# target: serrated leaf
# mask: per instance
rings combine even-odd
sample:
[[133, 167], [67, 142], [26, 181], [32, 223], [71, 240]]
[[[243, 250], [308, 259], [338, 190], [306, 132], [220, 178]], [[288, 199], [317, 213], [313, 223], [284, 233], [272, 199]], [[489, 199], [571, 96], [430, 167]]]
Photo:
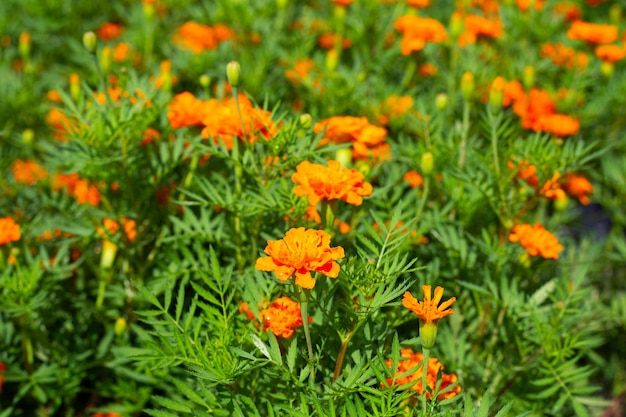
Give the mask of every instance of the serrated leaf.
[[257, 348], [267, 359], [272, 360], [272, 358], [269, 350], [267, 347], [261, 340], [257, 335], [250, 333], [251, 338], [254, 344]]

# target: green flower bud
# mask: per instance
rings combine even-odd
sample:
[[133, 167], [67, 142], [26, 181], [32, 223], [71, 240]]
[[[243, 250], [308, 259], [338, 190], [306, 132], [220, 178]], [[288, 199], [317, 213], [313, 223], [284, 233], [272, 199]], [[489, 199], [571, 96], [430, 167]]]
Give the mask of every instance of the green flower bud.
[[25, 129], [22, 134], [22, 139], [24, 143], [24, 144], [29, 145], [33, 142], [34, 137], [34, 133], [32, 129]]
[[463, 74], [461, 82], [461, 90], [463, 98], [468, 102], [471, 98], [475, 88], [475, 84], [474, 77], [472, 73], [468, 71]]
[[87, 50], [91, 53], [93, 53], [96, 49], [97, 43], [97, 39], [95, 34], [93, 31], [89, 31], [83, 34], [83, 44]]
[[443, 93], [441, 93], [436, 96], [436, 98], [435, 102], [437, 110], [441, 111], [445, 110], [447, 107], [448, 102], [448, 98], [447, 94]]
[[240, 72], [241, 68], [239, 63], [235, 61], [230, 61], [227, 65], [226, 69], [228, 80], [230, 84], [233, 88], [237, 88], [239, 86], [240, 76]]
[[211, 82], [211, 80], [210, 76], [204, 74], [200, 76], [199, 81], [200, 85], [204, 88], [208, 88]]
[[430, 349], [434, 346], [437, 334], [437, 327], [436, 323], [432, 322], [428, 323], [420, 320], [420, 338], [422, 347], [426, 349]]
[[432, 153], [430, 152], [424, 152], [426, 153], [422, 154], [420, 163], [420, 167], [422, 174], [426, 175], [430, 175], [432, 173], [434, 165], [434, 157]]
[[114, 331], [117, 336], [121, 336], [126, 330], [127, 326], [127, 324], [126, 320], [122, 317], [121, 317], [116, 320], [114, 327]]

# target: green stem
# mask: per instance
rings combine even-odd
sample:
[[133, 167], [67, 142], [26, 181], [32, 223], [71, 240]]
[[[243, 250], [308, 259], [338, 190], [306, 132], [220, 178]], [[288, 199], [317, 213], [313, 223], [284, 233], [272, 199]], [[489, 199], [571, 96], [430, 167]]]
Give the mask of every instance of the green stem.
[[463, 110], [462, 131], [462, 137], [461, 141], [460, 150], [459, 163], [458, 163], [460, 170], [464, 167], [466, 156], [467, 138], [468, 140], [469, 124], [470, 112], [471, 108], [470, 103], [466, 100], [464, 100]]
[[423, 357], [422, 366], [422, 376], [421, 380], [422, 386], [422, 393], [421, 397], [422, 407], [422, 417], [426, 417], [428, 415], [427, 402], [428, 397], [427, 396], [428, 388], [427, 381], [428, 365], [430, 354], [430, 349], [422, 348]]
[[296, 286], [296, 292], [300, 295], [301, 312], [307, 345], [308, 352], [309, 358], [309, 364], [311, 368], [311, 372], [310, 383], [313, 384], [315, 380], [315, 369], [314, 358], [315, 360], [313, 349], [310, 333], [308, 318], [308, 306], [309, 290], [302, 290], [300, 287]]
[[417, 67], [417, 61], [416, 57], [411, 56], [406, 68], [405, 71], [404, 75], [401, 82], [401, 86], [402, 90], [405, 90], [408, 86], [416, 71]]
[[419, 222], [429, 193], [429, 185], [430, 181], [428, 178], [424, 178], [424, 188], [423, 192], [422, 197], [419, 204], [418, 209], [416, 213], [416, 221]]

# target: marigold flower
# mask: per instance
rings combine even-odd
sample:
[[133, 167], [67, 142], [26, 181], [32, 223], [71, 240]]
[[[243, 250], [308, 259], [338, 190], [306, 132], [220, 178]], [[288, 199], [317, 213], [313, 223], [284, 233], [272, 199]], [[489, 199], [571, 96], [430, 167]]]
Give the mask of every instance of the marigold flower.
[[234, 38], [235, 34], [231, 29], [224, 25], [216, 25], [212, 27], [194, 22], [187, 22], [178, 28], [172, 41], [181, 48], [191, 50], [194, 54], [198, 54], [206, 50], [215, 50], [221, 41], [229, 40]]
[[9, 217], [0, 218], [0, 246], [5, 245], [11, 242], [16, 242], [20, 240], [21, 236], [20, 226], [15, 222], [13, 218]]
[[296, 171], [292, 176], [292, 181], [298, 185], [294, 189], [294, 193], [299, 196], [308, 196], [309, 204], [314, 205], [323, 200], [332, 200], [341, 199], [350, 204], [357, 206], [362, 205], [362, 197], [371, 195], [372, 187], [370, 183], [364, 181], [364, 175], [355, 169], [342, 168], [338, 161], [330, 160], [327, 166], [312, 163], [308, 161], [303, 161], [296, 167]]
[[330, 141], [337, 143], [352, 143], [353, 149], [353, 159], [367, 159], [372, 158], [380, 160], [389, 158], [390, 152], [389, 145], [385, 143], [387, 134], [387, 130], [379, 126], [371, 125], [366, 117], [340, 116], [336, 116], [320, 121], [314, 125], [314, 132], [319, 133], [325, 131], [324, 138], [319, 144], [324, 144]]
[[390, 120], [399, 119], [408, 113], [410, 109], [412, 109], [414, 105], [414, 101], [412, 97], [408, 96], [403, 96], [391, 95], [381, 107], [381, 115], [378, 120], [378, 123], [383, 124], [387, 124]]
[[125, 61], [130, 58], [130, 54], [132, 53], [132, 49], [131, 45], [125, 42], [119, 42], [113, 49], [113, 57], [116, 62], [120, 63]]
[[458, 42], [461, 47], [475, 43], [478, 37], [484, 37], [499, 38], [503, 35], [502, 23], [498, 20], [493, 20], [480, 16], [472, 14], [465, 15], [464, 22], [465, 32], [463, 32], [459, 38]]
[[576, 40], [581, 40], [590, 43], [607, 44], [615, 41], [618, 37], [618, 26], [601, 24], [595, 24], [582, 21], [574, 21], [566, 34], [569, 39]]
[[319, 230], [308, 229], [302, 228], [293, 228], [288, 231], [283, 239], [274, 241], [270, 240], [264, 251], [269, 257], [257, 258], [255, 268], [262, 271], [273, 271], [278, 279], [285, 282], [295, 274], [296, 278], [295, 283], [303, 288], [310, 289], [314, 287], [315, 281], [310, 272], [317, 272], [331, 278], [337, 278], [340, 268], [335, 261], [344, 257], [344, 249], [340, 247], [330, 248], [330, 242], [331, 236], [323, 231]]
[[356, 0], [331, 0], [334, 4], [340, 7], [346, 7], [354, 2]]
[[578, 133], [580, 126], [580, 122], [576, 119], [570, 116], [562, 114], [550, 114], [548, 115], [543, 115], [538, 118], [532, 126], [533, 130], [538, 131], [547, 132], [559, 137], [569, 136]]
[[[293, 68], [285, 71], [285, 74], [288, 80], [293, 84], [300, 84], [303, 82], [310, 82], [312, 78], [311, 74], [312, 74], [315, 68], [315, 64], [313, 60], [309, 58], [304, 59], [300, 59], [296, 61]], [[319, 84], [319, 80], [314, 80], [313, 83], [315, 85]]]
[[80, 179], [76, 181], [72, 194], [77, 201], [81, 204], [89, 204], [93, 206], [97, 206], [100, 201], [100, 194], [97, 187], [93, 184], [91, 184], [88, 180]]
[[587, 57], [585, 53], [581, 52], [576, 52], [575, 48], [568, 47], [561, 43], [546, 43], [541, 47], [540, 56], [543, 58], [550, 58], [554, 64], [560, 66], [570, 69], [575, 68], [584, 68], [587, 64]]
[[340, 39], [340, 35], [336, 33], [327, 33], [320, 36], [318, 40], [318, 44], [321, 48], [326, 49], [333, 49], [338, 41], [341, 41], [341, 45], [342, 49], [347, 49], [352, 46], [352, 42], [346, 38]]
[[596, 47], [595, 54], [601, 61], [613, 63], [622, 60], [626, 57], [626, 48], [615, 45], [603, 45]]
[[[300, 303], [294, 301], [288, 297], [284, 296], [277, 299], [259, 313], [265, 330], [271, 330], [274, 335], [289, 338], [293, 335], [295, 329], [303, 325]], [[313, 319], [309, 317], [309, 323]]]
[[530, 256], [540, 256], [547, 259], [558, 259], [559, 255], [563, 248], [554, 235], [548, 231], [539, 223], [535, 223], [534, 226], [527, 224], [522, 224], [514, 226], [512, 231], [509, 236], [509, 240], [514, 243], [519, 242], [526, 250]]
[[403, 34], [403, 38], [401, 42], [401, 53], [407, 56], [416, 51], [421, 51], [428, 42], [440, 43], [447, 39], [447, 33], [444, 26], [437, 20], [430, 18], [423, 18], [412, 15], [406, 15], [397, 19], [394, 24], [394, 28]]
[[413, 170], [410, 170], [412, 171], [408, 171], [403, 177], [403, 180], [407, 182], [411, 188], [415, 188], [420, 186], [424, 184], [424, 182], [423, 178], [420, 174]]
[[562, 2], [555, 5], [554, 10], [555, 13], [564, 16], [565, 20], [572, 22], [578, 20], [582, 17], [582, 12], [577, 4], [570, 2]]
[[562, 187], [567, 194], [577, 198], [581, 204], [586, 205], [590, 202], [588, 195], [593, 192], [593, 185], [588, 179], [581, 175], [573, 174], [568, 174], [563, 177], [565, 181], [562, 185]]
[[104, 41], [111, 41], [116, 39], [120, 37], [124, 31], [124, 27], [120, 24], [109, 22], [104, 22], [96, 31], [97, 37]]
[[432, 287], [429, 285], [423, 285], [422, 287], [424, 294], [424, 301], [418, 301], [410, 292], [406, 291], [402, 302], [403, 306], [415, 313], [424, 323], [435, 323], [442, 318], [453, 314], [453, 310], [448, 308], [457, 300], [454, 296], [440, 305], [439, 304], [443, 296], [444, 290], [441, 286], [435, 287], [434, 298], [431, 298], [432, 292]]
[[[103, 227], [98, 226], [97, 231], [98, 235], [105, 239], [107, 239], [112, 236], [115, 235], [120, 228], [120, 224], [116, 220], [109, 218], [103, 218]], [[122, 226], [127, 239], [131, 243], [135, 240], [136, 236], [136, 224], [135, 220], [130, 219], [126, 218], [121, 218]]]
[[535, 11], [539, 11], [542, 9], [545, 4], [546, 0], [517, 0], [516, 5], [517, 3], [517, 6], [520, 10], [525, 12], [529, 10], [531, 6], [532, 5]]
[[[387, 386], [396, 385], [403, 385], [413, 383], [411, 387], [419, 395], [423, 394], [422, 380], [423, 368], [423, 356], [422, 352], [415, 352], [410, 348], [403, 348], [400, 352], [402, 358], [398, 364], [398, 368], [394, 376], [387, 378]], [[437, 387], [437, 381], [440, 371], [445, 367], [435, 358], [429, 358], [428, 363], [426, 379], [428, 387], [427, 394], [428, 400], [432, 399], [432, 393]], [[439, 386], [439, 391], [446, 391], [446, 388], [458, 381], [458, 377], [454, 374], [446, 374], [441, 372], [441, 382]], [[454, 397], [461, 393], [461, 387], [458, 385], [446, 392], [437, 396], [438, 400], [442, 400]], [[393, 361], [387, 358], [386, 364], [390, 369], [393, 365]], [[403, 377], [403, 375], [412, 370], [416, 370], [412, 373]]]
[[168, 111], [167, 116], [171, 127], [175, 129], [184, 127], [197, 126], [202, 125], [203, 114], [205, 110], [206, 102], [195, 98], [193, 94], [189, 92], [184, 92], [174, 96], [172, 102], [168, 106]]
[[430, 0], [406, 0], [407, 5], [412, 7], [419, 8], [424, 8], [429, 6], [430, 4]]
[[556, 200], [562, 200], [566, 197], [564, 192], [559, 181], [560, 173], [557, 172], [553, 174], [552, 178], [546, 181], [539, 191], [539, 193], [549, 199]]
[[11, 170], [13, 174], [14, 178], [17, 183], [22, 183], [31, 186], [41, 180], [45, 180], [47, 177], [47, 171], [36, 162], [28, 160], [16, 160], [11, 166]]

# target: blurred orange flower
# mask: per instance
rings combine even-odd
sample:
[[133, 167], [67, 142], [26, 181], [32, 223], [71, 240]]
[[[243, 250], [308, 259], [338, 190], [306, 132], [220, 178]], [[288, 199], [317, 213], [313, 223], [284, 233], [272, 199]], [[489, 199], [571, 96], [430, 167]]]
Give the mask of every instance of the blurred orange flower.
[[394, 24], [394, 28], [398, 31], [403, 34], [401, 45], [401, 53], [407, 56], [416, 51], [421, 51], [429, 41], [437, 43], [447, 40], [447, 33], [444, 26], [437, 20], [430, 18], [423, 18], [412, 15], [406, 15], [397, 19]]
[[544, 7], [545, 3], [548, 0], [517, 0], [517, 7], [521, 10], [525, 12], [528, 11], [532, 5], [535, 11], [539, 11]]
[[362, 197], [371, 195], [372, 191], [372, 187], [370, 183], [364, 181], [364, 175], [355, 169], [342, 168], [339, 162], [332, 160], [326, 166], [312, 163], [308, 161], [302, 161], [296, 168], [296, 172], [291, 176], [293, 183], [298, 184], [294, 189], [294, 193], [299, 196], [307, 196], [310, 204], [315, 205], [323, 200], [332, 200], [341, 199], [350, 204], [357, 206], [362, 205]]
[[320, 121], [314, 125], [314, 129], [315, 133], [319, 133], [325, 130], [324, 138], [320, 143], [322, 145], [329, 142], [340, 143], [352, 143], [353, 149], [353, 159], [366, 159], [373, 158], [379, 160], [388, 159], [390, 156], [390, 146], [385, 142], [387, 130], [379, 126], [371, 125], [366, 117], [342, 116], [335, 116]]
[[411, 188], [415, 188], [421, 186], [424, 182], [423, 178], [420, 174], [413, 170], [412, 170], [408, 172], [403, 176], [403, 180], [407, 182]]
[[473, 44], [477, 41], [478, 37], [484, 37], [499, 38], [503, 35], [502, 23], [497, 19], [492, 20], [478, 15], [470, 14], [465, 16], [463, 21], [465, 30], [459, 37], [458, 42], [461, 47], [464, 47], [468, 44]]
[[[392, 377], [387, 377], [387, 386], [398, 385], [412, 384], [411, 389], [415, 390], [420, 396], [423, 392], [422, 381], [423, 367], [423, 356], [422, 352], [415, 352], [410, 348], [404, 348], [400, 350], [401, 359], [398, 365], [398, 369]], [[445, 389], [458, 381], [458, 377], [454, 374], [446, 374], [441, 371], [445, 368], [436, 358], [429, 358], [428, 363], [426, 379], [429, 390], [426, 391], [428, 399], [432, 399], [432, 393], [438, 387], [439, 392], [447, 390]], [[461, 393], [461, 387], [458, 385], [444, 393], [437, 396], [438, 400], [442, 400], [454, 397]], [[387, 358], [386, 364], [390, 369], [393, 365], [393, 361]], [[441, 380], [438, 386], [438, 375], [441, 374]], [[413, 370], [413, 373], [407, 374]]]
[[0, 218], [0, 246], [5, 245], [11, 242], [16, 242], [20, 240], [21, 236], [20, 226], [15, 222], [13, 218], [9, 217]]
[[429, 6], [430, 4], [430, 0], [406, 0], [407, 5], [412, 7], [419, 8], [424, 8]]
[[540, 256], [547, 259], [558, 259], [559, 255], [563, 248], [554, 235], [548, 231], [539, 223], [535, 223], [534, 226], [527, 224], [520, 224], [514, 226], [508, 240], [514, 243], [519, 242], [526, 250], [530, 256]]
[[559, 137], [569, 136], [578, 133], [580, 126], [580, 122], [576, 119], [570, 116], [562, 114], [552, 114], [540, 116], [532, 126], [533, 130], [538, 131], [547, 132]]
[[611, 25], [590, 23], [582, 21], [574, 21], [566, 34], [569, 39], [587, 41], [585, 42], [592, 43], [605, 44], [613, 42], [618, 38], [618, 30], [617, 26]]
[[350, 48], [352, 46], [352, 42], [346, 38], [341, 39], [339, 34], [335, 33], [327, 33], [320, 35], [318, 40], [318, 44], [321, 48], [326, 49], [333, 49], [338, 41], [341, 41], [341, 47], [344, 49]]
[[171, 127], [175, 129], [184, 127], [197, 126], [202, 125], [202, 120], [207, 102], [196, 99], [192, 93], [188, 92], [184, 92], [174, 96], [172, 101], [168, 106], [168, 110], [167, 117]]
[[276, 241], [270, 240], [264, 251], [269, 257], [258, 258], [255, 266], [257, 270], [266, 271], [273, 271], [280, 281], [286, 281], [295, 274], [296, 278], [295, 284], [307, 289], [313, 289], [316, 280], [311, 276], [310, 271], [317, 272], [331, 278], [337, 278], [340, 268], [335, 261], [344, 257], [344, 251], [342, 247], [330, 248], [330, 237], [325, 231], [302, 228], [293, 228], [287, 231], [284, 238]]
[[607, 62], [613, 63], [622, 60], [626, 57], [626, 50], [623, 46], [613, 45], [601, 45], [595, 48], [595, 55], [601, 60]]
[[116, 39], [120, 37], [124, 31], [124, 27], [120, 24], [109, 22], [104, 22], [96, 31], [97, 37], [104, 41], [111, 41]]
[[175, 44], [183, 49], [191, 50], [194, 54], [198, 54], [206, 50], [216, 50], [220, 42], [235, 38], [235, 33], [231, 29], [224, 25], [216, 25], [213, 27], [193, 22], [186, 22], [176, 30], [173, 40]]
[[579, 202], [584, 205], [589, 204], [590, 200], [588, 196], [590, 194], [593, 192], [593, 185], [588, 179], [581, 175], [575, 174], [568, 174], [563, 177], [565, 181], [562, 185], [563, 189], [569, 195], [578, 198]]
[[27, 160], [21, 160], [17, 159], [11, 166], [11, 170], [13, 174], [14, 178], [17, 183], [22, 183], [31, 186], [41, 180], [45, 180], [47, 177], [47, 171], [37, 163], [35, 161]]
[[434, 298], [431, 298], [432, 294], [432, 287], [429, 285], [423, 285], [422, 287], [424, 294], [424, 300], [418, 302], [416, 298], [409, 292], [405, 292], [404, 297], [402, 302], [403, 306], [410, 310], [417, 315], [422, 322], [427, 323], [435, 323], [442, 318], [453, 314], [453, 310], [448, 308], [457, 300], [454, 296], [440, 305], [439, 304], [443, 296], [444, 290], [441, 286], [435, 287]]

